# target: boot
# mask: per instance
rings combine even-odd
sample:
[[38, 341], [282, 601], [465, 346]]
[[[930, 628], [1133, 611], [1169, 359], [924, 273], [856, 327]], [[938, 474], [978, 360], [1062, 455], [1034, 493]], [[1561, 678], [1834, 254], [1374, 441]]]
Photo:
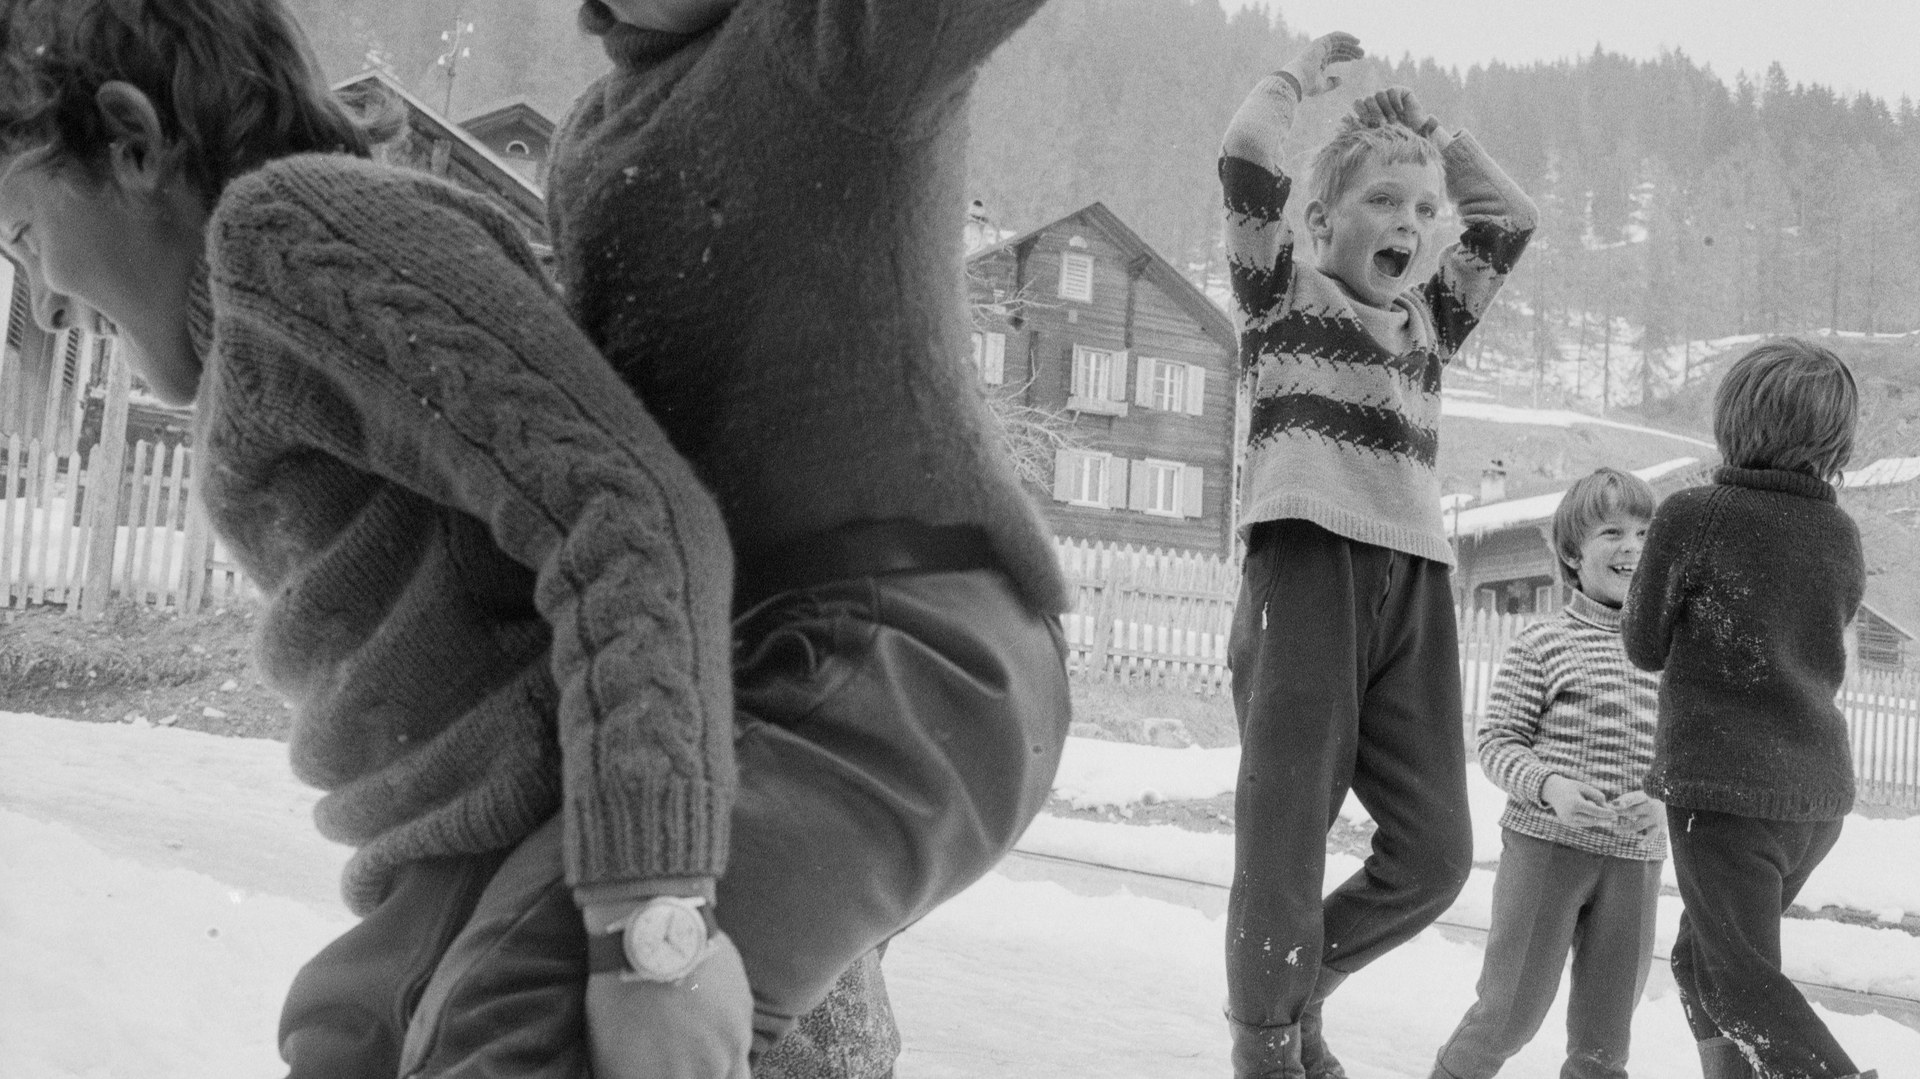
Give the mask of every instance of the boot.
[[1739, 1045], [1730, 1038], [1723, 1035], [1697, 1042], [1697, 1047], [1701, 1060], [1703, 1079], [1754, 1079], [1754, 1073], [1744, 1052]]
[[1305, 1079], [1306, 1073], [1301, 1062], [1300, 1024], [1261, 1026], [1242, 1023], [1228, 1016], [1232, 1038], [1232, 1063], [1235, 1079]]
[[1306, 1079], [1347, 1079], [1347, 1074], [1338, 1060], [1327, 1047], [1322, 1034], [1323, 1007], [1327, 997], [1347, 978], [1346, 974], [1323, 966], [1319, 969], [1314, 988], [1300, 1017], [1300, 1056]]

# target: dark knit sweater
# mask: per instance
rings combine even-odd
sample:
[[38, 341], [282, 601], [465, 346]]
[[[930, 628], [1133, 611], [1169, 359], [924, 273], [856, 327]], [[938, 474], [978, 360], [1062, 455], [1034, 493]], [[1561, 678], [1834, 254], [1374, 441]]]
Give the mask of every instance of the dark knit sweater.
[[515, 226], [485, 200], [427, 176], [334, 155], [281, 159], [229, 184], [207, 228], [213, 324], [196, 416], [196, 480], [215, 529], [266, 596], [257, 654], [264, 675], [297, 705], [290, 746], [295, 773], [326, 792], [315, 812], [323, 834], [358, 848], [345, 874], [348, 904], [362, 912], [382, 895], [394, 866], [413, 859], [506, 848], [558, 811], [564, 814], [568, 879], [578, 885], [714, 876], [723, 871], [733, 779], [729, 610], [731, 558], [717, 509], [641, 407], [559, 306]]
[[977, 68], [1042, 0], [743, 0], [714, 29], [688, 37], [616, 26], [605, 39], [616, 69], [587, 90], [557, 137], [549, 181], [549, 210], [565, 302], [717, 495], [742, 566], [780, 557], [805, 536], [852, 522], [891, 519], [981, 527], [1033, 606], [1054, 613], [1067, 602], [1055, 555], [1033, 501], [1020, 487], [970, 365], [961, 250], [966, 102]]
[[1468, 134], [1454, 136], [1441, 153], [1447, 190], [1465, 224], [1460, 240], [1442, 253], [1434, 276], [1381, 310], [1360, 303], [1298, 253], [1285, 210], [1293, 187], [1279, 163], [1299, 99], [1293, 86], [1281, 76], [1268, 76], [1246, 98], [1229, 126], [1218, 168], [1225, 199], [1226, 237], [1243, 375], [1250, 384], [1251, 412], [1241, 496], [1240, 527], [1274, 519], [1305, 518], [1343, 537], [1452, 565], [1454, 559], [1441, 519], [1436, 463], [1442, 368], [1459, 350], [1527, 244], [1536, 219], [1533, 205]]
[[1786, 821], [1837, 819], [1850, 811], [1856, 793], [1846, 723], [1834, 700], [1846, 673], [1845, 630], [1862, 598], [1865, 576], [1860, 536], [1829, 485], [1802, 472], [1719, 468], [1713, 484], [1677, 492], [1658, 507], [1632, 586], [1622, 625], [1628, 657], [1641, 668], [1662, 671], [1655, 759], [1645, 787], [1648, 793], [1675, 806]]
[[1547, 779], [1558, 773], [1595, 787], [1609, 800], [1640, 789], [1651, 763], [1657, 715], [1658, 677], [1634, 668], [1625, 657], [1620, 636], [1621, 612], [1576, 591], [1561, 614], [1524, 628], [1510, 646], [1495, 677], [1488, 710], [1478, 729], [1478, 755], [1485, 774], [1510, 796], [1499, 824], [1519, 833], [1599, 855], [1657, 861], [1666, 854], [1665, 834], [1634, 835], [1621, 823], [1609, 828], [1576, 827], [1560, 820], [1542, 798]]

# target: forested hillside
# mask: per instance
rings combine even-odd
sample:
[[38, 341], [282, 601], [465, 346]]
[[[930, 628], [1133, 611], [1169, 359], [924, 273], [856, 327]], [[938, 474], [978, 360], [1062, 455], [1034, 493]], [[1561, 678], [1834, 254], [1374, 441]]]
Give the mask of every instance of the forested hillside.
[[[1410, 84], [1445, 122], [1470, 128], [1542, 206], [1543, 227], [1477, 342], [1506, 366], [1535, 365], [1540, 383], [1602, 407], [1658, 401], [1692, 380], [1699, 351], [1687, 343], [1739, 334], [1821, 329], [1885, 333], [1920, 329], [1920, 112], [1913, 102], [1839, 97], [1824, 87], [1798, 84], [1776, 67], [1754, 82], [1707, 70], [1679, 52], [1642, 62], [1599, 51], [1573, 62], [1449, 70], [1419, 59], [1420, 41], [1393, 39], [1390, 26], [1349, 25], [1374, 55], [1331, 100], [1306, 110], [1293, 147], [1296, 169], [1355, 94], [1393, 83]], [[1170, 259], [1201, 279], [1219, 275], [1216, 157], [1221, 131], [1248, 87], [1303, 45], [1277, 16], [1250, 9], [1227, 15], [1216, 0], [1052, 0], [984, 69], [976, 95], [969, 185], [1001, 227], [1024, 231], [1096, 199], [1106, 203]], [[574, 28], [571, 5], [560, 0], [460, 0], [391, 5], [377, 0], [294, 0], [336, 77], [379, 62], [437, 106], [450, 98], [441, 32], [471, 22], [450, 97], [455, 117], [518, 95], [555, 116], [605, 61]], [[1571, 386], [1553, 370], [1572, 358]]]

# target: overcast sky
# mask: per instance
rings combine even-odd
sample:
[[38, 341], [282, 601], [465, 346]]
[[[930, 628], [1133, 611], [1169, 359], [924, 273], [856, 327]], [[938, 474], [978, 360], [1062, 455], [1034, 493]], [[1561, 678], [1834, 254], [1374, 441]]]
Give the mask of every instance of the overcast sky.
[[1613, 52], [1647, 60], [1675, 46], [1730, 84], [1742, 69], [1757, 79], [1777, 59], [1792, 82], [1821, 83], [1847, 94], [1864, 90], [1896, 106], [1902, 94], [1920, 102], [1920, 0], [1221, 0], [1225, 7], [1258, 6], [1279, 10], [1293, 32], [1315, 35], [1338, 29], [1355, 33], [1370, 53], [1397, 58], [1408, 53], [1460, 68], [1494, 59], [1515, 63], [1570, 58], [1591, 52], [1596, 43]]

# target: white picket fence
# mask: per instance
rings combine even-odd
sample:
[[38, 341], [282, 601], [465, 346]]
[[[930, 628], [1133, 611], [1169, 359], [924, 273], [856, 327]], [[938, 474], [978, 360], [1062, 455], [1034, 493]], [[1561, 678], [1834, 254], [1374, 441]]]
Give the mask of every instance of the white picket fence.
[[[1055, 545], [1074, 597], [1074, 608], [1064, 619], [1069, 645], [1069, 668], [1076, 678], [1175, 688], [1210, 696], [1230, 691], [1226, 646], [1239, 586], [1238, 567], [1216, 556], [1137, 549], [1060, 538]], [[1847, 718], [1862, 802], [1920, 810], [1920, 674], [1856, 671], [1847, 678], [1838, 702]], [[1464, 612], [1458, 620], [1464, 721], [1469, 727], [1485, 714], [1496, 670], [1512, 639], [1534, 616]]]

